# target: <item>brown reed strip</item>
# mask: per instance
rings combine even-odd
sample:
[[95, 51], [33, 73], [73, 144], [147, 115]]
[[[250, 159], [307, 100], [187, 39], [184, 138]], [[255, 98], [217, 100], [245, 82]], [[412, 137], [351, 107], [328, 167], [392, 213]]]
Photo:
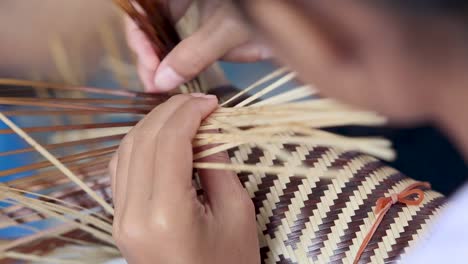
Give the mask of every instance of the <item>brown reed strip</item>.
[[180, 40], [180, 38], [168, 16], [169, 15], [169, 11], [166, 6], [163, 6], [160, 2], [148, 0], [137, 0], [133, 1], [129, 0], [114, 0], [114, 3], [127, 13], [130, 17], [140, 28], [146, 35], [152, 44], [157, 55], [161, 58], [165, 57], [175, 46]]
[[[88, 151], [79, 153], [58, 158], [59, 161], [63, 163], [69, 163], [87, 159], [99, 157], [105, 155], [113, 154], [118, 147], [118, 145], [114, 146], [108, 147], [100, 149]], [[0, 171], [0, 177], [5, 176], [12, 175], [33, 170], [41, 169], [46, 168], [54, 165], [49, 161], [40, 162], [27, 165], [11, 169]]]
[[20, 128], [9, 119], [0, 112], [0, 120], [8, 126], [13, 130], [22, 138], [55, 166], [62, 171], [64, 175], [65, 175], [78, 185], [109, 213], [113, 215], [114, 210], [107, 202], [100, 197], [91, 189], [83, 182], [71, 171], [65, 166], [55, 157], [51, 154], [35, 140]]
[[74, 104], [70, 104], [58, 102], [53, 102], [31, 101], [25, 101], [21, 99], [16, 100], [8, 98], [0, 98], [0, 105], [26, 106], [43, 107], [55, 108], [71, 110], [79, 110], [92, 111], [104, 113], [114, 113], [137, 114], [147, 114], [150, 109], [127, 108], [109, 107], [103, 107], [86, 105]]
[[[94, 213], [89, 208], [85, 208], [79, 205], [65, 201], [67, 200], [66, 198], [71, 194], [67, 193], [57, 197], [32, 192], [0, 184], [0, 190], [6, 193], [13, 191], [18, 193], [30, 195], [44, 202], [47, 202], [51, 204], [56, 203], [67, 207], [73, 209], [77, 209], [87, 211], [89, 215], [91, 215], [97, 219], [98, 219], [104, 223], [112, 224], [112, 221], [102, 215]], [[85, 194], [83, 190], [78, 190], [81, 192]]]
[[69, 85], [38, 81], [23, 80], [15, 79], [4, 78], [0, 78], [0, 86], [5, 86], [34, 87], [36, 89], [48, 89], [68, 91], [74, 91], [86, 93], [117, 96], [134, 98], [138, 97], [147, 98], [156, 98], [160, 96], [158, 95], [145, 93], [119, 89], [110, 89], [90, 87], [71, 86]]
[[49, 102], [54, 103], [58, 101], [62, 103], [83, 104], [104, 104], [108, 105], [141, 106], [156, 106], [162, 102], [166, 101], [170, 96], [162, 96], [161, 94], [160, 98], [156, 99], [151, 98], [146, 100], [128, 99], [120, 99], [98, 98], [60, 98], [56, 97], [50, 98], [29, 98], [19, 97], [21, 98], [14, 97], [10, 97], [7, 99], [15, 101], [32, 102], [32, 101]]
[[[13, 190], [3, 191], [2, 195], [8, 199], [7, 202], [11, 204], [15, 204], [28, 207], [38, 212], [55, 218], [60, 221], [73, 225], [76, 227], [93, 235], [104, 242], [108, 242], [109, 244], [113, 244], [113, 240], [110, 235], [112, 231], [112, 225], [88, 214], [84, 211], [78, 211], [65, 206], [39, 200], [40, 199], [26, 197], [19, 193]], [[91, 223], [94, 227], [89, 226]]]
[[[94, 138], [72, 141], [60, 143], [50, 144], [44, 145], [44, 146], [47, 150], [51, 150], [61, 148], [65, 148], [77, 146], [84, 146], [89, 144], [102, 143], [106, 143], [111, 142], [116, 140], [120, 140], [126, 135], [124, 134], [120, 134], [118, 135], [114, 135]], [[0, 152], [0, 157], [4, 157], [4, 156], [20, 154], [35, 151], [35, 149], [30, 147], [31, 148], [27, 148], [15, 150], [10, 151]]]
[[[55, 184], [61, 184], [71, 182], [68, 178], [64, 177], [62, 172], [55, 168], [54, 169], [48, 170], [44, 172], [40, 172], [27, 177], [22, 178], [7, 182], [9, 186], [21, 189], [36, 191], [40, 190], [43, 187], [51, 187]], [[77, 176], [86, 181], [87, 178], [100, 173], [106, 171], [109, 162], [111, 158], [105, 156], [93, 159], [89, 161], [85, 161], [77, 164], [72, 164], [68, 166], [70, 170], [77, 174]], [[99, 171], [102, 169], [104, 171]]]
[[[26, 116], [30, 117], [35, 116], [46, 116], [44, 117], [50, 116], [52, 117], [59, 116], [92, 115], [92, 116], [105, 115], [119, 114], [121, 115], [126, 113], [97, 112], [92, 110], [69, 110], [65, 109], [59, 110], [45, 110], [35, 109], [33, 110], [21, 110], [3, 111], [2, 113], [7, 116], [11, 117], [22, 116]], [[128, 115], [141, 115], [144, 113], [137, 114], [133, 113], [128, 113]]]
[[[136, 120], [131, 122], [120, 122], [104, 123], [82, 124], [70, 125], [56, 126], [34, 127], [29, 127], [23, 128], [24, 131], [30, 133], [54, 132], [63, 131], [93, 129], [105, 128], [126, 127], [131, 127], [137, 124]], [[0, 129], [0, 135], [5, 134], [11, 134], [15, 132], [11, 129]]]

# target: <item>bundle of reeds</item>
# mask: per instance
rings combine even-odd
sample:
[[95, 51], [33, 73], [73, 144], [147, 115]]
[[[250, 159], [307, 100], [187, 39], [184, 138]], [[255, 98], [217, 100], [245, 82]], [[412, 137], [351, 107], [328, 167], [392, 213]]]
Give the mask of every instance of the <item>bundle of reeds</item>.
[[[380, 138], [348, 137], [329, 132], [328, 128], [343, 126], [373, 126], [385, 124], [386, 119], [376, 113], [365, 111], [323, 97], [311, 86], [301, 86], [263, 100], [264, 96], [295, 80], [295, 74], [282, 68], [266, 76], [224, 102], [201, 126], [192, 144], [203, 149], [194, 153], [194, 169], [234, 170], [255, 202], [263, 262], [274, 263], [284, 261], [294, 263], [345, 261], [359, 260], [364, 261], [395, 261], [425, 229], [426, 222], [436, 214], [443, 203], [443, 196], [425, 188], [419, 205], [410, 207], [398, 205], [388, 209], [388, 216], [370, 237], [367, 246], [366, 237], [376, 218], [373, 209], [377, 200], [394, 192], [400, 193], [415, 182], [369, 156], [391, 160], [395, 157], [388, 140]], [[112, 221], [113, 211], [107, 165], [121, 138], [150, 110], [167, 99], [171, 95], [156, 95], [126, 90], [81, 87], [43, 82], [5, 79], [0, 79], [0, 95], [3, 88], [32, 87], [38, 91], [47, 91], [43, 97], [0, 97], [0, 105], [13, 105], [14, 109], [0, 112], [0, 120], [8, 126], [0, 130], [0, 134], [17, 134], [29, 145], [23, 148], [1, 153], [0, 157], [30, 153], [38, 156], [36, 162], [0, 172], [0, 177], [10, 177], [0, 185], [0, 228], [20, 231], [24, 235], [0, 240], [0, 260], [19, 260], [50, 263], [96, 263], [120, 257], [112, 238]], [[132, 17], [151, 39], [158, 54], [163, 56], [179, 41], [170, 21], [151, 1], [140, 0], [137, 8], [128, 0], [115, 1]], [[19, 127], [11, 117], [34, 116], [60, 117], [68, 123], [52, 126]], [[231, 163], [206, 163], [198, 160], [226, 150], [231, 158]], [[36, 134], [49, 133], [60, 135], [41, 142]], [[77, 92], [86, 95], [83, 99], [74, 97]], [[11, 177], [26, 172], [28, 177]]]

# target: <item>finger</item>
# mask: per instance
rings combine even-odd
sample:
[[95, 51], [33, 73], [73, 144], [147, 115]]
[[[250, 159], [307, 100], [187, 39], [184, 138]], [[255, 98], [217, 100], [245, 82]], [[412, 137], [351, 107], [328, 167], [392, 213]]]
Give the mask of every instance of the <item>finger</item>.
[[125, 17], [126, 32], [127, 40], [130, 48], [135, 52], [140, 63], [142, 63], [145, 67], [150, 68], [156, 69], [158, 62], [159, 64], [159, 59], [156, 54], [149, 40], [144, 33], [129, 17]]
[[192, 141], [200, 125], [201, 121], [205, 118], [216, 108], [217, 104], [216, 96], [208, 96], [205, 98], [196, 98], [188, 101], [176, 111], [161, 129], [158, 135], [156, 154], [155, 170], [157, 175], [153, 183], [153, 199], [155, 207], [164, 207], [170, 209], [176, 209], [188, 202], [193, 203], [193, 198], [196, 198], [195, 191], [192, 185], [193, 155]]
[[153, 81], [156, 70], [154, 69], [148, 68], [143, 65], [144, 64], [138, 63], [137, 68], [140, 79], [143, 84], [145, 91], [150, 92], [156, 92], [158, 91], [155, 86]]
[[273, 58], [271, 49], [265, 45], [255, 42], [250, 42], [237, 47], [236, 47], [225, 54], [222, 59], [226, 61], [241, 62], [254, 62]]
[[114, 182], [115, 186], [114, 204], [115, 210], [115, 218], [119, 220], [122, 213], [123, 206], [122, 205], [126, 198], [126, 187], [128, 175], [128, 171], [132, 146], [133, 142], [131, 137], [126, 136], [122, 141], [120, 145], [118, 150], [117, 157], [116, 174]]
[[228, 16], [225, 12], [219, 11], [196, 32], [189, 37], [178, 44], [167, 56], [161, 63], [157, 70], [156, 75], [154, 80], [156, 88], [161, 91], [167, 91], [175, 88], [187, 81], [191, 80], [201, 72], [220, 58], [227, 52], [233, 48], [244, 43], [248, 40], [249, 35], [243, 25], [230, 18], [225, 18]]
[[179, 107], [192, 97], [188, 95], [180, 95], [173, 97], [163, 104], [156, 108], [140, 122], [136, 128], [132, 133], [133, 142], [126, 191], [128, 195], [125, 201], [125, 212], [131, 215], [141, 214], [145, 211], [140, 209], [146, 208], [151, 197], [151, 193], [154, 174], [154, 167], [156, 143], [156, 139], [159, 131], [163, 125]]
[[117, 153], [115, 153], [109, 163], [108, 169], [110, 177], [111, 186], [113, 201], [115, 207], [115, 198], [114, 198], [116, 194], [116, 182], [117, 164], [117, 159], [118, 161]]
[[[237, 203], [244, 200], [243, 199], [247, 194], [240, 181], [236, 173], [231, 171], [213, 170], [198, 170], [200, 180], [208, 203], [215, 213], [220, 210], [231, 208], [231, 204]], [[220, 152], [210, 156], [200, 160], [200, 161], [204, 162], [225, 163], [229, 163], [229, 158], [226, 152]]]

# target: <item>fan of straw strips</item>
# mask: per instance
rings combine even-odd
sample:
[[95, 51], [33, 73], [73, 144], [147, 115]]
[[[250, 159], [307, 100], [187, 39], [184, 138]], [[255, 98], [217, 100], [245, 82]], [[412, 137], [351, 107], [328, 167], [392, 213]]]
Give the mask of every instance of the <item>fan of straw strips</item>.
[[[252, 198], [256, 208], [261, 257], [264, 263], [346, 263], [359, 262], [386, 263], [395, 261], [427, 233], [427, 225], [445, 203], [441, 195], [388, 167], [374, 157], [390, 160], [395, 156], [388, 141], [381, 138], [347, 137], [330, 132], [328, 128], [344, 126], [377, 126], [386, 123], [385, 118], [375, 113], [360, 110], [321, 96], [310, 86], [302, 86], [264, 98], [295, 80], [295, 74], [285, 69], [279, 69], [254, 83], [236, 95], [224, 101], [216, 111], [203, 122], [193, 142], [194, 146], [204, 146], [203, 151], [194, 152], [194, 168], [235, 171]], [[121, 139], [146, 113], [169, 98], [169, 95], [155, 95], [125, 90], [84, 87], [20, 80], [0, 79], [0, 94], [7, 90], [9, 97], [0, 97], [0, 104], [15, 106], [11, 110], [0, 112], [0, 119], [8, 127], [0, 130], [0, 134], [17, 134], [28, 144], [23, 148], [1, 153], [0, 158], [15, 155], [35, 155], [35, 162], [0, 172], [0, 177], [6, 178], [0, 186], [0, 230], [16, 230], [24, 235], [8, 238], [0, 238], [0, 262], [19, 260], [48, 263], [101, 263], [120, 256], [112, 238], [112, 221], [113, 211], [107, 166]], [[141, 15], [128, 1], [117, 1], [138, 23], [148, 35], [161, 55], [167, 53], [176, 42], [166, 18], [147, 1], [138, 1], [146, 16]], [[24, 116], [40, 118], [44, 116], [65, 120], [66, 124], [26, 127], [21, 127], [11, 120]], [[206, 163], [198, 160], [226, 150], [230, 157], [230, 163]], [[32, 88], [43, 96], [13, 97], [23, 87]], [[377, 200], [385, 208], [376, 211]], [[87, 96], [77, 98], [76, 92]], [[44, 140], [43, 133], [51, 136]]]

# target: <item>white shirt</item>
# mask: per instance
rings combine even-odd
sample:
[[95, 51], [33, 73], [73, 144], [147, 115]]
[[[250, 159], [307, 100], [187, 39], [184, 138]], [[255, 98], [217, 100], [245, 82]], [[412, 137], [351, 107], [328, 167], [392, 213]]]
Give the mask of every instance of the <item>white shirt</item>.
[[435, 263], [454, 264], [459, 263], [468, 264], [468, 185], [465, 185], [453, 198], [441, 214], [435, 221], [431, 227], [431, 234], [426, 240], [420, 241], [413, 250], [408, 253], [401, 261], [401, 263], [409, 263], [413, 264], [424, 263], [424, 264]]

